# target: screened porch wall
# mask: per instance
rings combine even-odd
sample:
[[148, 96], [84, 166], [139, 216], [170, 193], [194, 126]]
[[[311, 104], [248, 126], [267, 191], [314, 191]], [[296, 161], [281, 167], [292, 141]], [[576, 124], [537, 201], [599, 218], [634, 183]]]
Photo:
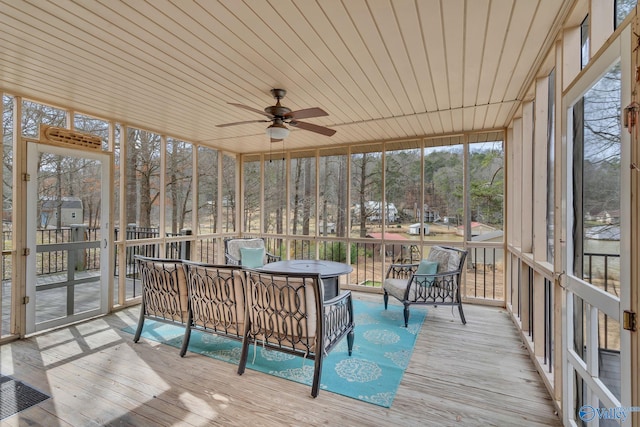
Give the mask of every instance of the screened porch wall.
[[[113, 152], [114, 163], [112, 220], [115, 246], [113, 304], [118, 307], [138, 303], [140, 284], [134, 261], [135, 254], [162, 257], [187, 258], [214, 263], [224, 263], [224, 239], [235, 236], [260, 236], [265, 238], [270, 251], [288, 259], [320, 258], [350, 263], [355, 271], [341, 284], [347, 288], [379, 293], [387, 267], [394, 262], [418, 262], [435, 244], [468, 247], [470, 254], [463, 292], [466, 301], [476, 300], [505, 305], [503, 223], [504, 161], [503, 130], [310, 150], [257, 154], [240, 156], [140, 129], [4, 94], [4, 116], [11, 119], [16, 103], [28, 118], [25, 137], [33, 137], [40, 124], [63, 126], [67, 123], [76, 130], [101, 135], [103, 150]], [[10, 283], [12, 253], [8, 251], [4, 256], [3, 278], [8, 287], [4, 294], [3, 335], [10, 335], [11, 300]], [[12, 134], [11, 120], [5, 120], [5, 136]], [[87, 212], [83, 222], [94, 222], [99, 219]], [[11, 144], [5, 143], [5, 152], [11, 155]], [[13, 239], [9, 238], [4, 240], [6, 249]]]
[[[503, 306], [505, 301], [503, 218], [504, 180], [503, 131], [494, 131], [455, 136], [371, 144], [322, 150], [308, 150], [238, 156], [203, 147], [193, 151], [188, 144], [158, 137], [157, 155], [146, 158], [136, 166], [143, 174], [120, 173], [128, 193], [151, 192], [148, 196], [131, 200], [125, 205], [134, 208], [123, 212], [129, 233], [116, 239], [118, 248], [126, 254], [116, 262], [131, 263], [133, 254], [142, 252], [157, 256], [184, 257], [211, 263], [224, 263], [224, 239], [236, 236], [265, 238], [269, 251], [286, 259], [327, 259], [351, 264], [355, 270], [342, 283], [342, 287], [380, 293], [387, 267], [393, 262], [417, 262], [427, 255], [432, 245], [448, 245], [468, 248], [470, 253], [463, 289], [464, 298]], [[123, 278], [115, 278], [126, 290], [123, 304], [139, 295], [138, 275], [134, 272]], [[138, 199], [156, 201], [136, 205]], [[163, 233], [153, 224], [165, 224]], [[129, 129], [128, 135], [140, 134]], [[192, 173], [189, 164], [197, 165]]]
[[[127, 153], [130, 168], [138, 170], [137, 174], [120, 170], [120, 180], [125, 183], [122, 197], [130, 200], [121, 209], [121, 217], [126, 218], [127, 233], [116, 236], [117, 249], [125, 254], [115, 262], [126, 264], [127, 276], [116, 276], [116, 282], [126, 291], [115, 294], [117, 304], [127, 304], [139, 297], [139, 281], [132, 260], [136, 252], [154, 256], [183, 257], [211, 263], [224, 263], [224, 239], [237, 236], [265, 238], [268, 250], [284, 259], [327, 259], [351, 264], [355, 270], [341, 284], [347, 288], [379, 293], [388, 266], [395, 262], [419, 262], [435, 244], [466, 247], [470, 253], [463, 288], [464, 299], [503, 306], [506, 298], [504, 267], [504, 165], [503, 132], [499, 131], [318, 150], [237, 156], [204, 147], [193, 150], [189, 144], [127, 128], [128, 135], [155, 144], [153, 149], [139, 147], [140, 140], [129, 142]], [[133, 146], [138, 154], [130, 154]]]
[[242, 205], [240, 215], [244, 236], [265, 236], [269, 251], [287, 259], [327, 259], [351, 264], [355, 269], [344, 283], [345, 287], [381, 293], [381, 284], [388, 266], [394, 262], [417, 262], [427, 255], [431, 246], [438, 244], [466, 247], [471, 251], [464, 297], [470, 299], [482, 299], [504, 305], [503, 190], [504, 186], [503, 133], [499, 131], [456, 136], [381, 143], [320, 150], [244, 156], [241, 160]]

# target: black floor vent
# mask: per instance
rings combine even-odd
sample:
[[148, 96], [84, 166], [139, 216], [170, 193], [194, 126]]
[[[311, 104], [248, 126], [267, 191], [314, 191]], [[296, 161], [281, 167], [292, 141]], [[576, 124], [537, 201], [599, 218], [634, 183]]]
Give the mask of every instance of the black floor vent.
[[0, 420], [4, 419], [43, 401], [51, 397], [27, 385], [8, 376], [0, 375]]

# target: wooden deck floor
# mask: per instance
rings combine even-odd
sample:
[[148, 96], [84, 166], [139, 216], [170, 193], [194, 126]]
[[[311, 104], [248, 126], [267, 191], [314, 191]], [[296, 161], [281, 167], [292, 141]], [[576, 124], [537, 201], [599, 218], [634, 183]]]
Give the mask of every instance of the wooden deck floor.
[[[1, 425], [86, 426], [208, 426], [213, 425], [236, 426], [326, 425], [357, 426], [546, 426], [561, 425], [547, 392], [522, 346], [515, 328], [504, 310], [488, 307], [465, 305], [467, 325], [463, 325], [448, 307], [430, 308], [411, 360], [391, 409], [383, 408], [324, 391], [316, 399], [310, 398], [310, 387], [249, 370], [239, 378], [234, 365], [191, 353], [181, 359], [176, 348], [144, 340], [134, 345], [131, 335], [121, 331], [122, 327], [137, 322], [138, 307], [130, 308], [108, 316], [1, 346], [0, 373], [11, 376], [52, 396], [52, 398], [2, 421]], [[381, 300], [381, 296], [357, 295], [358, 298]]]

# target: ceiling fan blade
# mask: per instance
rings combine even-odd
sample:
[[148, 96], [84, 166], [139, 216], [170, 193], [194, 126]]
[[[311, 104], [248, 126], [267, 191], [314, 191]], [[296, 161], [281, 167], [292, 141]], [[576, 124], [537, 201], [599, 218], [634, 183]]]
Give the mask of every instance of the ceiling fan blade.
[[299, 110], [293, 111], [285, 114], [285, 118], [298, 119], [303, 119], [316, 117], [327, 116], [329, 114], [320, 108], [315, 107], [314, 108], [310, 108]]
[[256, 123], [260, 123], [269, 122], [269, 120], [252, 120], [248, 121], [245, 121], [229, 123], [216, 125], [216, 127], [223, 127], [239, 125], [243, 124]]
[[273, 116], [269, 114], [262, 110], [240, 104], [234, 103], [229, 103], [227, 104], [232, 105], [241, 108], [257, 113], [271, 118]]
[[282, 139], [277, 139], [271, 138], [270, 141], [272, 143], [276, 142], [280, 142], [284, 140]]
[[291, 121], [289, 125], [324, 135], [331, 136], [337, 132], [335, 130], [325, 127], [305, 122]]

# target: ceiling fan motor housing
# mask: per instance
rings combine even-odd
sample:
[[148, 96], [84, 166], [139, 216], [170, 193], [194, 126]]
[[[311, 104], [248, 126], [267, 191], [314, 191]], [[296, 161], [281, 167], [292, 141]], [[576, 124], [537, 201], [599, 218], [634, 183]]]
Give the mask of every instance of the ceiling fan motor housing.
[[285, 118], [283, 117], [292, 111], [292, 110], [288, 108], [280, 105], [280, 100], [284, 98], [286, 94], [286, 90], [282, 89], [271, 89], [271, 93], [273, 97], [277, 100], [276, 105], [267, 107], [263, 110], [267, 113], [277, 118]]
[[287, 114], [291, 112], [292, 110], [286, 107], [280, 105], [279, 101], [278, 99], [278, 103], [274, 106], [270, 106], [265, 108], [264, 110], [266, 113], [271, 115], [277, 118], [284, 118]]

